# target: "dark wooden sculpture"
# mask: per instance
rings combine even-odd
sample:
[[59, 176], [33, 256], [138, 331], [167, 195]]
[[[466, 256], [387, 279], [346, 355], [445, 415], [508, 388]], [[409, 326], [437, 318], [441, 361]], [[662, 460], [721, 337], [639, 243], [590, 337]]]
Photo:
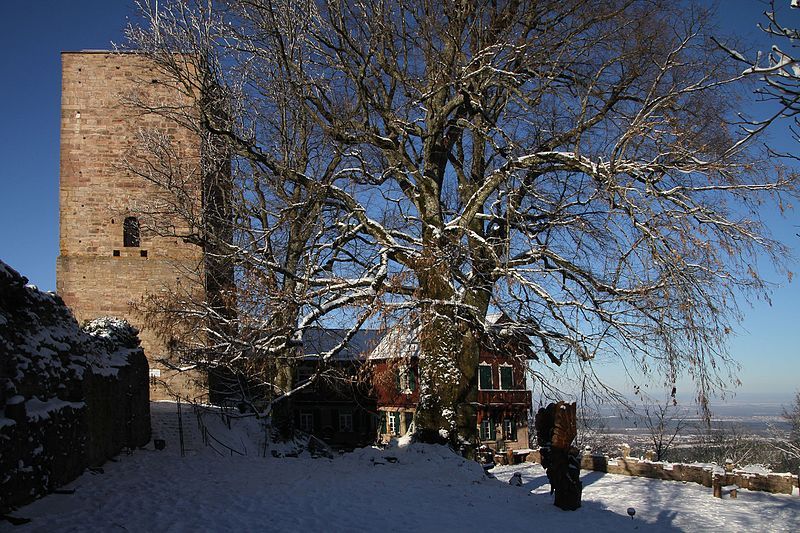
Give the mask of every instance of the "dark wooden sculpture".
[[581, 504], [582, 483], [579, 478], [580, 472], [580, 460], [577, 449], [572, 444], [577, 434], [576, 403], [559, 402], [550, 404], [545, 408], [540, 408], [536, 416], [535, 423], [537, 435], [537, 441], [540, 447], [542, 464], [545, 468], [551, 487], [551, 493], [555, 493], [555, 505], [564, 510], [576, 510]]

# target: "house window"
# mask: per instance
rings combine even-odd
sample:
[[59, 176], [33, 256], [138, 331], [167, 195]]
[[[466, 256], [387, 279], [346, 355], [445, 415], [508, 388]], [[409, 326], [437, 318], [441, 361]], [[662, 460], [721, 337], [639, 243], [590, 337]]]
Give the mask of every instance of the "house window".
[[492, 375], [492, 367], [489, 365], [479, 365], [479, 390], [493, 390]]
[[404, 420], [406, 432], [407, 434], [412, 429], [414, 413], [412, 412], [408, 411], [404, 412]]
[[353, 419], [351, 413], [339, 413], [339, 432], [353, 432]]
[[487, 417], [481, 421], [480, 426], [480, 437], [481, 441], [496, 440], [496, 433], [494, 421], [492, 417]]
[[402, 366], [398, 368], [397, 381], [398, 392], [409, 394], [416, 389], [416, 377], [413, 368], [408, 366]]
[[500, 388], [503, 390], [511, 390], [514, 388], [513, 379], [513, 370], [511, 366], [500, 366]]
[[387, 412], [388, 432], [395, 435], [399, 433], [400, 425], [400, 412]]
[[503, 425], [504, 433], [504, 437], [506, 440], [517, 441], [517, 433], [516, 422], [514, 418], [506, 418]]
[[300, 366], [297, 370], [297, 377], [296, 381], [295, 386], [299, 386], [308, 381], [313, 377], [314, 371], [312, 368], [305, 366]]
[[300, 429], [305, 432], [310, 433], [313, 431], [313, 413], [309, 412], [300, 412]]
[[124, 247], [140, 247], [140, 231], [138, 219], [135, 217], [128, 217], [124, 219], [123, 228], [123, 243]]

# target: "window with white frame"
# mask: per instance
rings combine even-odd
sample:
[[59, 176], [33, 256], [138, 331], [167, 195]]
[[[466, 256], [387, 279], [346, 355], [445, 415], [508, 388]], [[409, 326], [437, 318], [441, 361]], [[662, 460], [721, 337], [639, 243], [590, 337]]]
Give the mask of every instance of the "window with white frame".
[[400, 412], [387, 412], [388, 432], [391, 434], [398, 434], [400, 427]]
[[480, 436], [480, 440], [483, 441], [496, 440], [496, 434], [494, 421], [492, 417], [488, 417], [481, 420], [479, 430]]
[[500, 390], [511, 390], [514, 388], [513, 377], [513, 369], [511, 365], [501, 365], [499, 369], [500, 379]]
[[300, 413], [300, 429], [305, 432], [310, 433], [313, 431], [313, 413], [305, 411]]
[[352, 413], [339, 413], [339, 432], [353, 432], [353, 422]]
[[398, 368], [397, 379], [398, 392], [409, 394], [416, 389], [416, 378], [414, 370], [411, 366], [402, 365]]
[[506, 418], [503, 423], [504, 437], [506, 440], [515, 441], [517, 440], [517, 433], [516, 422], [514, 418]]
[[492, 369], [491, 365], [485, 364], [480, 364], [478, 370], [479, 386], [479, 390], [492, 390], [493, 388]]

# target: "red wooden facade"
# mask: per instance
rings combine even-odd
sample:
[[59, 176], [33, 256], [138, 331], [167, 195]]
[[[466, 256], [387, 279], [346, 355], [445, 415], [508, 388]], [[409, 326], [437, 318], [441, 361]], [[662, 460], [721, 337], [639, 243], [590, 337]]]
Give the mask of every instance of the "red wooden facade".
[[[534, 358], [526, 343], [507, 342], [499, 347], [483, 349], [479, 359], [477, 405], [477, 421], [481, 444], [493, 449], [519, 449], [528, 448], [528, 418], [531, 407], [531, 394], [526, 385], [527, 361]], [[381, 440], [386, 441], [393, 437], [404, 435], [409, 429], [419, 398], [416, 382], [418, 372], [416, 355], [391, 358], [384, 349], [380, 359], [370, 359], [372, 373], [373, 393], [377, 403]]]

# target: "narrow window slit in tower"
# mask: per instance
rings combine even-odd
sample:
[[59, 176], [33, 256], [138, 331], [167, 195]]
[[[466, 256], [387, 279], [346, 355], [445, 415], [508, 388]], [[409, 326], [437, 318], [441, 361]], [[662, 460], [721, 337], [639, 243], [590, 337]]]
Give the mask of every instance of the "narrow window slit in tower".
[[128, 217], [124, 219], [123, 228], [123, 243], [124, 247], [140, 247], [140, 231], [138, 219], [135, 217]]

